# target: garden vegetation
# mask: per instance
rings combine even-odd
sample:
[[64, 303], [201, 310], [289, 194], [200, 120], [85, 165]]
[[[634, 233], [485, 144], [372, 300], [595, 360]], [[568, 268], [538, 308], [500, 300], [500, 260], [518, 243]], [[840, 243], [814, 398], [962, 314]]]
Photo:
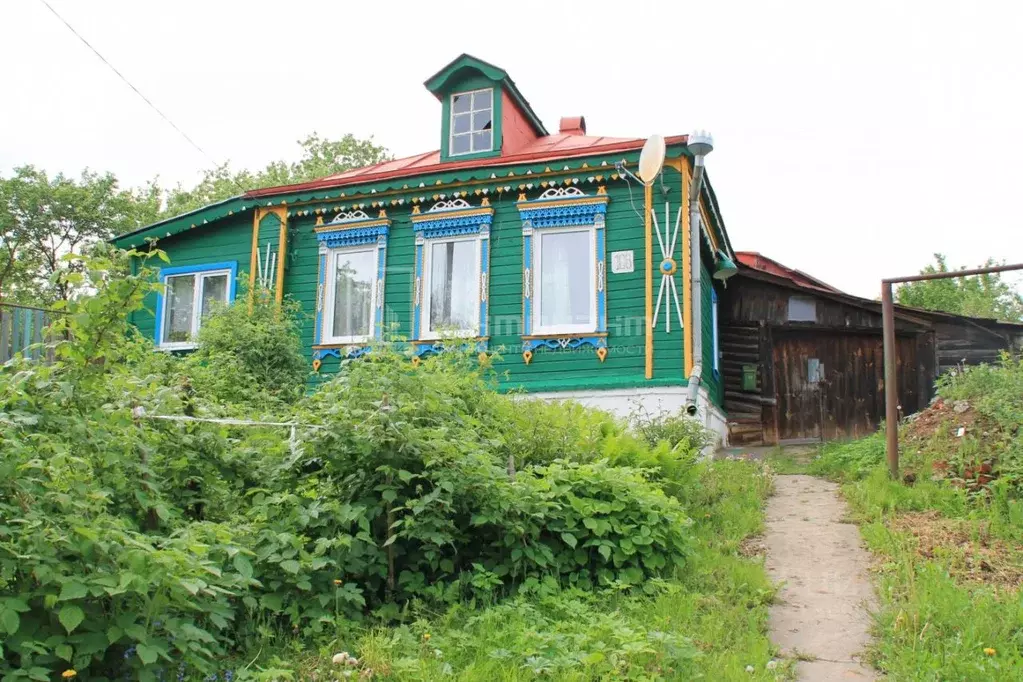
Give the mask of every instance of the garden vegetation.
[[[760, 563], [739, 556], [740, 540], [759, 531], [771, 477], [754, 463], [698, 463], [705, 436], [697, 425], [678, 417], [644, 420], [634, 429], [602, 412], [496, 393], [489, 368], [474, 355], [445, 353], [414, 367], [397, 348], [378, 347], [322, 385], [310, 377], [297, 337], [297, 309], [276, 307], [267, 292], [250, 292], [204, 321], [198, 351], [184, 357], [158, 352], [127, 323], [154, 284], [147, 269], [126, 277], [122, 254], [82, 263], [71, 276], [92, 295], [68, 301], [53, 327], [55, 363], [14, 360], [0, 368], [0, 673], [4, 682], [78, 677], [87, 680], [382, 679], [407, 680], [775, 679], [784, 674], [765, 635], [766, 605], [773, 595]], [[255, 427], [212, 421], [225, 418], [265, 422]]]
[[953, 680], [994, 681], [1023, 679], [1023, 612], [1020, 589], [1023, 584], [1023, 414], [1023, 361], [1006, 356], [1000, 366], [965, 367], [938, 382], [939, 401], [899, 430], [904, 480], [892, 481], [887, 472], [883, 433], [853, 443], [828, 445], [810, 467], [810, 472], [841, 480], [869, 547], [880, 557], [877, 572], [881, 608], [877, 618], [873, 663], [892, 679], [910, 681]]

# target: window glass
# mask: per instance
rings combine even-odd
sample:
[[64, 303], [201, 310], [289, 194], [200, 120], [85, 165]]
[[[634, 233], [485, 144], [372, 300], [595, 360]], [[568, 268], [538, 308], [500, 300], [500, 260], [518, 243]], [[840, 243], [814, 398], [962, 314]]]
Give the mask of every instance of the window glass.
[[433, 243], [430, 248], [429, 295], [429, 331], [434, 332], [447, 330], [469, 331], [474, 330], [479, 316], [477, 309], [476, 245], [474, 241], [463, 240]]
[[455, 94], [452, 99], [452, 111], [455, 113], [461, 113], [470, 112], [472, 97], [471, 93]]
[[788, 321], [812, 322], [816, 322], [816, 302], [814, 298], [795, 296], [790, 296], [788, 303]]
[[595, 298], [591, 276], [594, 266], [590, 231], [573, 231], [569, 232], [540, 232], [540, 279], [539, 324], [542, 328], [563, 325], [593, 325], [592, 308]]
[[493, 147], [493, 89], [481, 90], [453, 95], [451, 102], [451, 126], [449, 146], [449, 154], [453, 155], [485, 151], [490, 151]]
[[372, 322], [373, 292], [376, 275], [376, 262], [377, 258], [375, 249], [366, 251], [338, 252], [335, 256], [333, 314], [332, 333], [334, 337], [367, 337], [371, 334]]
[[163, 326], [163, 343], [179, 343], [191, 341], [194, 312], [195, 275], [169, 276], [165, 281], [165, 303], [166, 311]]
[[228, 295], [228, 281], [229, 277], [227, 273], [221, 274], [211, 275], [203, 277], [203, 283], [202, 306], [201, 313], [202, 317], [206, 317], [212, 309], [213, 302], [217, 302], [226, 303]]

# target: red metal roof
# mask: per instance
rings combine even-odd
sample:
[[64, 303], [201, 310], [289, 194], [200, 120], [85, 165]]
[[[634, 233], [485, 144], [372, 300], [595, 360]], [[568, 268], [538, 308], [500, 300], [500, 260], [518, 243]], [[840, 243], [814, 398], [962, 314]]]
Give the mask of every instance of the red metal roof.
[[[257, 197], [294, 192], [345, 186], [462, 169], [504, 166], [525, 163], [538, 163], [599, 154], [640, 149], [646, 140], [642, 138], [619, 138], [573, 134], [556, 134], [538, 138], [512, 154], [491, 158], [441, 162], [439, 150], [403, 158], [392, 160], [303, 183], [258, 189], [246, 192], [246, 197]], [[686, 135], [667, 137], [666, 144], [684, 144], [687, 139]]]
[[787, 279], [800, 286], [812, 288], [837, 293], [845, 293], [805, 273], [788, 267], [775, 260], [762, 255], [758, 252], [741, 251], [735, 254], [740, 263], [752, 269]]

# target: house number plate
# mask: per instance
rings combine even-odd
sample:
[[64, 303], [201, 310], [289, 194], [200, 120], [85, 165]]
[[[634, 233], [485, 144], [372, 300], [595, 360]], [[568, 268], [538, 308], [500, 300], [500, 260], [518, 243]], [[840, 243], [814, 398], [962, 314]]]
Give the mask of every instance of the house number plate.
[[631, 249], [627, 251], [618, 251], [612, 252], [611, 265], [611, 271], [615, 274], [630, 273], [634, 272], [634, 253]]

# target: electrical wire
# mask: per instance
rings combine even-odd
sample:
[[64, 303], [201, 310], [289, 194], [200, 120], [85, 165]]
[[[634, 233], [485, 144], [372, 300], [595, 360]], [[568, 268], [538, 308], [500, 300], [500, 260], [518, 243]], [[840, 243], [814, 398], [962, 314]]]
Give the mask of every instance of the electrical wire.
[[162, 118], [194, 148], [213, 166], [218, 165], [203, 149], [151, 101], [93, 46], [60, 14], [45, 0], [38, 0], [55, 16], [86, 46], [107, 66], [151, 108]]

